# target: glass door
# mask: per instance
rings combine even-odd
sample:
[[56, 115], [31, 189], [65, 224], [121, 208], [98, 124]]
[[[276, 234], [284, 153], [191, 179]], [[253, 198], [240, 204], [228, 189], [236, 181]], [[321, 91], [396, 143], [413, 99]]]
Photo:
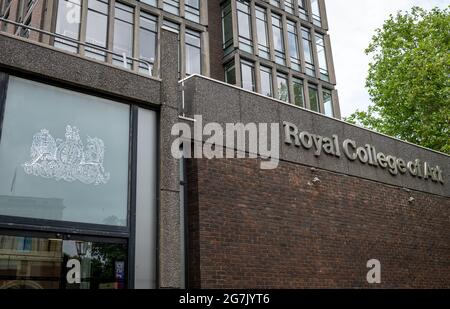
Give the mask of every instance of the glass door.
[[0, 289], [121, 289], [126, 288], [127, 245], [125, 241], [119, 240], [110, 240], [88, 239], [67, 235], [58, 235], [58, 237], [13, 236], [0, 234]]

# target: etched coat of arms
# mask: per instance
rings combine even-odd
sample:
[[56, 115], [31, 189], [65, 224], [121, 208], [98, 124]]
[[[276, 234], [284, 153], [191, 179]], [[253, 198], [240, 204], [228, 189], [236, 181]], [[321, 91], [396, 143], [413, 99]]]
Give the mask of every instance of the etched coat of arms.
[[110, 174], [105, 171], [103, 165], [105, 147], [103, 140], [96, 137], [92, 138], [88, 136], [84, 146], [77, 128], [69, 125], [66, 127], [65, 140], [59, 139], [55, 140], [47, 129], [43, 129], [34, 135], [30, 151], [31, 160], [22, 165], [26, 174], [48, 178], [55, 178], [57, 181], [62, 180], [70, 182], [77, 180], [83, 183], [96, 185], [105, 184], [109, 181]]

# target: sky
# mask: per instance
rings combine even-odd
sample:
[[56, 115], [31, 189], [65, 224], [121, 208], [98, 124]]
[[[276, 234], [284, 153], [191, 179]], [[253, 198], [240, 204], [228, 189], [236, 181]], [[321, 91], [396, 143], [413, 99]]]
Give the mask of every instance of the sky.
[[334, 62], [337, 80], [337, 87], [342, 117], [348, 116], [356, 110], [366, 110], [371, 103], [370, 98], [365, 87], [365, 83], [370, 57], [365, 55], [364, 50], [367, 48], [376, 29], [382, 27], [384, 21], [389, 18], [389, 14], [395, 14], [400, 10], [408, 10], [414, 6], [418, 6], [428, 10], [436, 6], [444, 8], [450, 4], [450, 0], [325, 0]]

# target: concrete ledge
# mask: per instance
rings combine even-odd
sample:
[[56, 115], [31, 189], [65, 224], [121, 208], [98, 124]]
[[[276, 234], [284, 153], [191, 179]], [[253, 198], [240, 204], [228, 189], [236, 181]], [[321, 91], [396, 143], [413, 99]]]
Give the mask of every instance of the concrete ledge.
[[5, 69], [14, 74], [14, 72], [28, 74], [92, 90], [119, 97], [128, 100], [135, 100], [147, 104], [160, 105], [160, 81], [153, 78], [148, 78], [135, 73], [131, 72], [92, 60], [58, 50], [52, 47], [18, 38], [5, 34], [0, 34], [0, 69]]

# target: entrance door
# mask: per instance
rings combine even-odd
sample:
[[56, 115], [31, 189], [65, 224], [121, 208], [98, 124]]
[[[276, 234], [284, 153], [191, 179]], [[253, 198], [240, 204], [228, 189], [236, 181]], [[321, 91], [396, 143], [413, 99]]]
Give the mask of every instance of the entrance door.
[[68, 289], [121, 289], [126, 287], [127, 246], [125, 241], [115, 240], [94, 239], [59, 234], [55, 237], [0, 235], [0, 289], [55, 289], [59, 288]]

